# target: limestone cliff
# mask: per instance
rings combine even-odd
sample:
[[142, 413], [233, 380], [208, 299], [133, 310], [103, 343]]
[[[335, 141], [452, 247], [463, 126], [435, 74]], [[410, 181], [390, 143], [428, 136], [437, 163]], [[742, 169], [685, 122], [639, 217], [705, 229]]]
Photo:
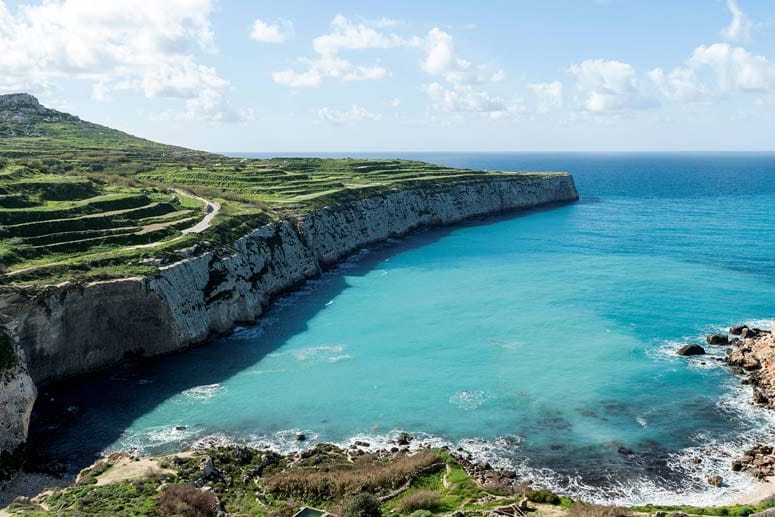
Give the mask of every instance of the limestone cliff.
[[[265, 225], [235, 242], [227, 253], [211, 251], [162, 268], [153, 278], [131, 278], [81, 285], [66, 283], [29, 294], [0, 295], [0, 314], [17, 339], [32, 380], [38, 385], [104, 368], [132, 357], [151, 356], [171, 352], [206, 340], [231, 328], [236, 323], [255, 320], [275, 296], [291, 289], [365, 245], [408, 232], [421, 226], [450, 224], [470, 217], [579, 199], [572, 176], [564, 174], [542, 176], [514, 175], [420, 189], [395, 191], [318, 210]], [[15, 421], [10, 426], [24, 433], [0, 428], [0, 447], [7, 451], [26, 434], [26, 422]], [[0, 387], [0, 401], [13, 401], [29, 384], [22, 375], [17, 382]], [[26, 409], [7, 418], [27, 419], [30, 412]]]

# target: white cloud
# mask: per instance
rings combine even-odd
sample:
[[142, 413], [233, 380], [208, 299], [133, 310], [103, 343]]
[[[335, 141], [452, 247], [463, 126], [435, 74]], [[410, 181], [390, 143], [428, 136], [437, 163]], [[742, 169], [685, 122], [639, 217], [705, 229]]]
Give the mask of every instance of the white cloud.
[[638, 109], [650, 108], [655, 106], [655, 99], [651, 98], [642, 86], [636, 75], [634, 68], [629, 64], [613, 60], [594, 59], [596, 60], [586, 60], [579, 64], [571, 66], [569, 70], [576, 78], [576, 88], [582, 97], [582, 104], [585, 110], [595, 114], [618, 113]]
[[250, 37], [258, 42], [271, 43], [282, 43], [286, 41], [294, 35], [294, 31], [292, 22], [285, 20], [278, 20], [276, 23], [270, 24], [260, 19], [256, 19], [251, 32]]
[[701, 46], [696, 48], [688, 61], [690, 66], [697, 69], [705, 67], [709, 67], [714, 74], [718, 84], [718, 88], [723, 92], [737, 91], [767, 93], [775, 90], [775, 65], [763, 56], [753, 54], [741, 47], [733, 47], [725, 43], [717, 43], [709, 46]]
[[[425, 44], [425, 57], [422, 63], [422, 69], [430, 75], [442, 78], [424, 87], [434, 108], [440, 111], [455, 113], [483, 113], [494, 119], [501, 118], [506, 115], [524, 111], [522, 99], [508, 100], [492, 94], [484, 88], [485, 84], [502, 81], [505, 77], [505, 72], [499, 69], [491, 73], [486, 66], [476, 65], [465, 59], [456, 57], [453, 37], [448, 33], [434, 26], [427, 34]], [[442, 84], [441, 79], [447, 84]]]
[[539, 113], [545, 113], [552, 109], [563, 107], [563, 85], [558, 81], [554, 81], [550, 83], [534, 83], [528, 84], [528, 88], [533, 92], [536, 98], [536, 111]]
[[666, 74], [661, 68], [656, 68], [647, 73], [648, 77], [654, 85], [658, 93], [670, 100], [676, 101], [695, 102], [707, 102], [711, 100], [713, 95], [709, 88], [698, 80], [695, 70], [690, 68], [677, 68]]
[[737, 0], [727, 0], [727, 6], [732, 15], [732, 19], [729, 25], [722, 29], [721, 34], [724, 39], [733, 42], [744, 42], [750, 40], [750, 34], [753, 24], [751, 20], [747, 17], [738, 4]]
[[276, 83], [292, 87], [316, 87], [320, 85], [322, 78], [319, 72], [313, 69], [302, 72], [296, 72], [289, 69], [272, 73], [272, 80]]
[[436, 27], [434, 27], [429, 32], [426, 39], [426, 56], [422, 66], [425, 71], [432, 75], [439, 75], [447, 71], [453, 63], [454, 47], [452, 36]]
[[394, 108], [398, 108], [401, 104], [401, 100], [400, 99], [396, 97], [391, 100], [389, 104], [390, 104], [390, 106]]
[[226, 119], [225, 113], [217, 111], [225, 104], [225, 95], [229, 82], [217, 76], [215, 69], [195, 63], [194, 55], [199, 52], [213, 52], [215, 47], [209, 19], [212, 9], [212, 0], [171, 0], [163, 2], [135, 2], [131, 0], [113, 0], [109, 2], [95, 2], [88, 0], [62, 0], [45, 2], [38, 5], [22, 5], [12, 14], [0, 0], [0, 89], [15, 89], [20, 85], [32, 90], [43, 88], [53, 79], [64, 77], [91, 81], [93, 97], [98, 100], [109, 100], [112, 91], [133, 89], [142, 91], [148, 97], [175, 97], [185, 99], [201, 106], [197, 114], [207, 119]]
[[[418, 38], [404, 38], [395, 34], [387, 34], [378, 30], [367, 22], [357, 23], [341, 15], [337, 15], [330, 23], [330, 32], [313, 39], [313, 49], [318, 56], [313, 59], [299, 59], [306, 69], [300, 71], [289, 69], [273, 72], [272, 77], [276, 83], [294, 87], [318, 87], [324, 78], [332, 78], [346, 81], [382, 79], [389, 76], [389, 72], [379, 64], [357, 65], [340, 56], [340, 52], [367, 49], [383, 49], [399, 47], [419, 47], [423, 41]], [[384, 21], [377, 20], [378, 24], [384, 25]]]
[[391, 48], [405, 46], [418, 46], [422, 42], [417, 38], [406, 39], [394, 34], [387, 34], [377, 30], [366, 22], [356, 23], [340, 14], [330, 22], [331, 32], [317, 37], [313, 41], [313, 48], [316, 53], [323, 55], [334, 55], [343, 50], [369, 49], [380, 48]]
[[341, 124], [363, 120], [378, 120], [382, 118], [381, 114], [372, 112], [361, 106], [353, 104], [349, 110], [339, 110], [327, 107], [320, 108], [317, 113], [319, 118], [324, 121], [333, 124]]
[[477, 89], [469, 85], [459, 85], [449, 88], [435, 81], [426, 87], [426, 92], [429, 96], [435, 108], [445, 112], [462, 113], [483, 113], [494, 119], [500, 118], [510, 113], [519, 113], [524, 111], [522, 99], [511, 101], [492, 95], [485, 90]]

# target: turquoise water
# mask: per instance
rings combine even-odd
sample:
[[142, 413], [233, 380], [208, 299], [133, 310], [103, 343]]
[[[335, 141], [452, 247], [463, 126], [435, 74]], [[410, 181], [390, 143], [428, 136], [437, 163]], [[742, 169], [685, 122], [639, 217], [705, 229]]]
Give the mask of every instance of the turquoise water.
[[[775, 156], [748, 154], [666, 155], [436, 154], [408, 156], [467, 168], [571, 170], [583, 197], [577, 204], [427, 231], [366, 250], [272, 307], [255, 327], [243, 328], [211, 345], [138, 368], [128, 368], [62, 389], [57, 395], [81, 408], [76, 418], [45, 437], [51, 453], [67, 456], [124, 448], [156, 453], [207, 442], [234, 441], [291, 449], [319, 441], [349, 442], [360, 437], [376, 447], [400, 429], [424, 439], [457, 447], [557, 489], [594, 499], [625, 502], [673, 501], [706, 503], [732, 500], [753, 487], [751, 479], [728, 471], [731, 458], [751, 442], [771, 434], [775, 419], [748, 404], [750, 393], [713, 356], [722, 357], [721, 348], [702, 358], [679, 358], [673, 354], [680, 345], [737, 322], [753, 320], [764, 327], [775, 312]], [[706, 477], [718, 473], [727, 481], [721, 489], [707, 487]], [[303, 445], [294, 440], [301, 430], [309, 437]]]

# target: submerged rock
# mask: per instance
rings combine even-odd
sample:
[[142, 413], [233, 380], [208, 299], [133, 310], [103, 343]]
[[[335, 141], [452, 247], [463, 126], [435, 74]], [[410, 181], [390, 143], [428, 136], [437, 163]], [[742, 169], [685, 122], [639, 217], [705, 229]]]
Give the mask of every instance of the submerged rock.
[[676, 354], [682, 356], [687, 356], [704, 355], [706, 352], [704, 348], [698, 344], [687, 344], [678, 349]]

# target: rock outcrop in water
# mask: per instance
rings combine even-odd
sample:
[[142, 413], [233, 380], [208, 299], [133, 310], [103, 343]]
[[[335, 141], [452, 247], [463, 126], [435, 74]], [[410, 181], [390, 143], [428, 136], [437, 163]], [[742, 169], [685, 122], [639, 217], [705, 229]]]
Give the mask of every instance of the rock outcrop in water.
[[[473, 217], [579, 199], [572, 176], [561, 174], [544, 176], [517, 176], [438, 186], [428, 189], [402, 190], [318, 210], [265, 225], [232, 244], [227, 250], [210, 251], [165, 267], [151, 278], [130, 278], [80, 285], [65, 283], [35, 291], [0, 294], [0, 323], [16, 337], [21, 369], [26, 368], [35, 384], [43, 384], [111, 366], [127, 359], [163, 354], [204, 342], [242, 322], [254, 321], [276, 296], [293, 288], [365, 245], [407, 233], [422, 226], [450, 224]], [[0, 445], [5, 452], [20, 445], [27, 431], [29, 410], [8, 414], [8, 426], [0, 431]], [[0, 400], [26, 408], [28, 392], [20, 389], [21, 384], [32, 387], [20, 369], [15, 381], [0, 388]]]

